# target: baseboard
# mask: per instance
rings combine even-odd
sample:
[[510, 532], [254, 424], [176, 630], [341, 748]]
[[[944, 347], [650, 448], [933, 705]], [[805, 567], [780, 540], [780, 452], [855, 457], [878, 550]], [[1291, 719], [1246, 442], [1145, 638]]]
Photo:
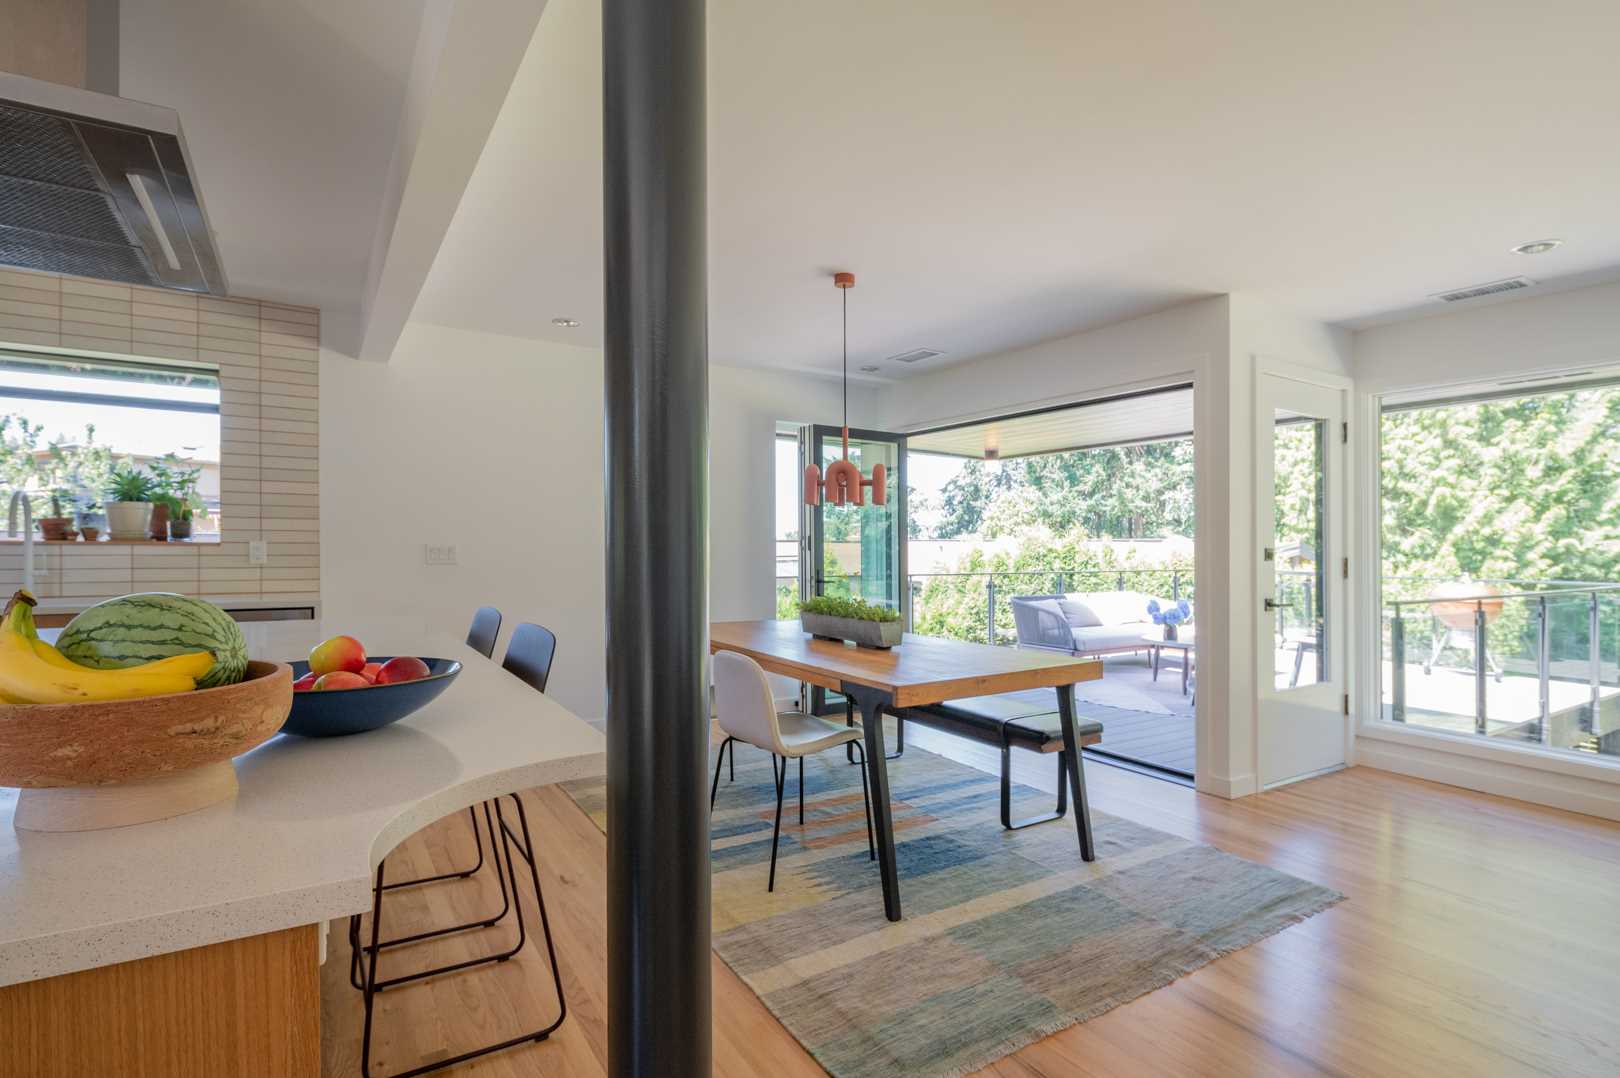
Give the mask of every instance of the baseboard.
[[1195, 787], [1199, 792], [1234, 800], [1257, 792], [1257, 783], [1254, 774], [1245, 774], [1234, 776], [1207, 775], [1200, 773], [1195, 779]]
[[1490, 760], [1407, 743], [1369, 737], [1358, 737], [1356, 745], [1356, 764], [1478, 791], [1620, 822], [1620, 785], [1498, 760]]

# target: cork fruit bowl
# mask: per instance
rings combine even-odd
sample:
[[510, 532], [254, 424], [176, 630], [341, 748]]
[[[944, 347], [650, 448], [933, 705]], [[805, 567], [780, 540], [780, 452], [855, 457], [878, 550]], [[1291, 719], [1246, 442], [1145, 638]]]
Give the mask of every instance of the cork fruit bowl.
[[21, 787], [13, 824], [21, 830], [74, 831], [128, 825], [180, 815], [234, 797], [237, 782], [230, 760], [273, 737], [286, 719], [292, 704], [292, 670], [285, 663], [249, 662], [244, 680], [236, 684], [182, 693], [116, 701], [43, 705], [0, 705], [0, 786]]

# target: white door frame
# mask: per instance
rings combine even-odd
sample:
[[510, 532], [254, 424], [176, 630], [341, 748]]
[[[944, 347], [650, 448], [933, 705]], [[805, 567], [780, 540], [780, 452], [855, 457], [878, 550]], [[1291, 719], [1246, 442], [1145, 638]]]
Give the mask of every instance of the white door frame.
[[[1263, 789], [1342, 767], [1350, 762], [1355, 728], [1345, 708], [1353, 683], [1358, 648], [1354, 644], [1355, 617], [1343, 568], [1350, 553], [1351, 496], [1355, 486], [1348, 435], [1353, 384], [1348, 378], [1313, 368], [1257, 357], [1254, 381], [1254, 538], [1255, 594], [1243, 598], [1255, 608], [1255, 713], [1254, 764], [1257, 786]], [[1262, 609], [1265, 598], [1273, 596], [1274, 567], [1263, 555], [1274, 534], [1273, 442], [1275, 423], [1270, 387], [1275, 379], [1317, 392], [1324, 390], [1337, 394], [1330, 419], [1336, 429], [1327, 430], [1324, 464], [1327, 472], [1323, 551], [1318, 552], [1327, 600], [1328, 679], [1317, 686], [1279, 689], [1274, 685], [1276, 655], [1270, 615]], [[1282, 735], [1298, 733], [1303, 737], [1291, 743]], [[1328, 744], [1318, 740], [1325, 735], [1333, 739]]]

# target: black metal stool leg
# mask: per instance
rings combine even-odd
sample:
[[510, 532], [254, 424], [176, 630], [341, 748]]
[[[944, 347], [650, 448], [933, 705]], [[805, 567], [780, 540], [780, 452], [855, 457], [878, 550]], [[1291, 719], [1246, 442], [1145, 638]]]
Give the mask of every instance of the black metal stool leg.
[[[437, 973], [447, 973], [491, 961], [504, 961], [522, 947], [527, 937], [515, 866], [515, 854], [526, 859], [539, 913], [547, 957], [551, 969], [558, 1002], [557, 1018], [543, 1028], [405, 1071], [391, 1078], [413, 1078], [528, 1042], [545, 1041], [567, 1017], [566, 1001], [537, 866], [525, 806], [515, 793], [512, 800], [517, 808], [521, 837], [511, 831], [498, 798], [484, 805], [491, 836], [490, 853], [498, 873], [504, 852], [505, 868], [504, 882], [509, 885], [519, 928], [518, 946], [507, 954], [482, 958], [411, 976], [380, 981], [376, 975], [377, 958], [381, 948], [378, 938], [383, 887], [383, 865], [378, 867], [378, 885], [374, 893], [372, 943], [364, 949], [369, 958], [365, 984], [365, 1017], [362, 1052], [362, 1073], [370, 1078], [369, 1061], [375, 994], [383, 988]], [[358, 944], [359, 916], [351, 918], [351, 942]], [[495, 848], [497, 819], [501, 848]], [[488, 814], [493, 803], [494, 818]]]
[[475, 807], [469, 806], [468, 811], [477, 848], [477, 861], [471, 868], [464, 870], [456, 870], [448, 873], [395, 882], [387, 884], [385, 889], [396, 889], [449, 880], [469, 877], [476, 874], [484, 866], [484, 851]]

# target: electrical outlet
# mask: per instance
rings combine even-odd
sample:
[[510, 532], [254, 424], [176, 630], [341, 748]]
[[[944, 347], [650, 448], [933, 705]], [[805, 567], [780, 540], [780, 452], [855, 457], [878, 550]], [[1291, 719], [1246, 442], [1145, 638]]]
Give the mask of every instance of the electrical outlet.
[[261, 539], [249, 541], [249, 563], [255, 565], [267, 565], [268, 558], [267, 541]]
[[426, 565], [457, 565], [457, 547], [453, 545], [424, 545], [424, 560]]

